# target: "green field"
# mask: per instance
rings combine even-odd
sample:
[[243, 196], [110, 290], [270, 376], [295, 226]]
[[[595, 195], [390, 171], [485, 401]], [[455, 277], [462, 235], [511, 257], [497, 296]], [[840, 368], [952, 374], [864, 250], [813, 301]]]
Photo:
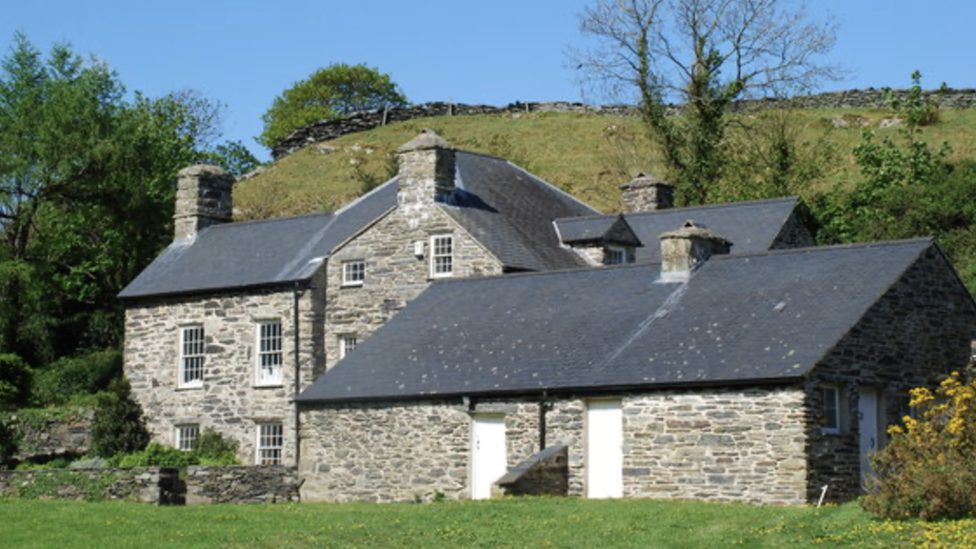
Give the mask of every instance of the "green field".
[[0, 499], [0, 546], [12, 549], [110, 549], [166, 547], [191, 548], [551, 548], [784, 548], [963, 548], [976, 546], [976, 520], [935, 523], [876, 521], [854, 504], [819, 509], [637, 500], [593, 501], [574, 499], [510, 499], [489, 501], [421, 504], [378, 504], [217, 505], [196, 507], [161, 507], [128, 503], [83, 503]]

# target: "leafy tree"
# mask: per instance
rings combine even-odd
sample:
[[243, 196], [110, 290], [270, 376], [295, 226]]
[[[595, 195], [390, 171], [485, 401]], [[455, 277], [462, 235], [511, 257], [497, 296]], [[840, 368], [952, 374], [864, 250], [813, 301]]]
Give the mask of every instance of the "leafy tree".
[[92, 455], [107, 458], [122, 454], [129, 454], [141, 451], [149, 442], [150, 436], [143, 423], [143, 412], [141, 406], [131, 399], [128, 382], [124, 379], [116, 379], [107, 392], [99, 393], [91, 426], [91, 445], [89, 451]]
[[26, 402], [30, 394], [31, 384], [31, 371], [26, 362], [16, 355], [10, 354], [0, 354], [0, 410], [13, 409]]
[[[836, 68], [817, 62], [819, 56], [829, 51], [834, 41], [834, 26], [807, 22], [803, 9], [790, 10], [790, 0], [596, 0], [581, 14], [580, 31], [596, 39], [597, 45], [589, 50], [570, 50], [570, 59], [581, 70], [582, 79], [613, 96], [635, 93], [644, 119], [678, 184], [679, 198], [688, 205], [709, 201], [712, 189], [722, 178], [728, 154], [726, 139], [730, 110], [736, 100], [760, 96], [779, 96], [813, 87], [822, 80], [836, 77]], [[668, 116], [668, 100], [682, 103], [683, 116]]]
[[154, 100], [137, 93], [129, 100], [116, 74], [102, 62], [77, 56], [67, 45], [56, 45], [45, 59], [23, 34], [16, 34], [9, 55], [0, 61], [0, 351], [18, 354], [36, 368], [55, 359], [95, 349], [117, 347], [121, 340], [121, 308], [115, 296], [171, 240], [175, 172], [200, 158], [215, 138], [220, 108], [194, 92], [177, 92]]
[[407, 99], [388, 75], [362, 64], [354, 65], [336, 63], [315, 72], [308, 78], [295, 84], [275, 99], [271, 107], [262, 117], [264, 129], [258, 141], [271, 149], [279, 141], [296, 129], [323, 120], [329, 120], [342, 117], [358, 111], [376, 110], [386, 106], [397, 107], [407, 106]]

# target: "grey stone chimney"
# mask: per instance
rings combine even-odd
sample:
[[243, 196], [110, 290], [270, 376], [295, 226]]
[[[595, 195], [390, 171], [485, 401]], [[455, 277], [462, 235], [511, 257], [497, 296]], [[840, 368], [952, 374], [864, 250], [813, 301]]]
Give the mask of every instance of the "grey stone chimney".
[[439, 202], [452, 202], [455, 185], [455, 150], [450, 144], [431, 130], [423, 130], [415, 138], [398, 148], [399, 166], [399, 189], [398, 202], [401, 208], [408, 212]]
[[627, 213], [661, 210], [673, 208], [674, 202], [674, 186], [652, 175], [641, 172], [636, 178], [620, 187], [622, 191], [622, 212]]
[[713, 255], [722, 254], [728, 254], [732, 245], [730, 241], [718, 236], [706, 227], [689, 220], [677, 231], [660, 234], [662, 259], [661, 276], [662, 281], [683, 281], [688, 279], [692, 273]]
[[218, 166], [202, 164], [196, 164], [179, 171], [174, 222], [176, 240], [191, 237], [210, 225], [231, 222], [233, 213], [232, 190], [236, 178]]

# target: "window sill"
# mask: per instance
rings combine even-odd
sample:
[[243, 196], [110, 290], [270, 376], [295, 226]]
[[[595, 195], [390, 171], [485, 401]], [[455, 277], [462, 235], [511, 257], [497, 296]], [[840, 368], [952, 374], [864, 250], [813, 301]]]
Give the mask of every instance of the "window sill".
[[257, 383], [253, 384], [253, 388], [258, 389], [278, 389], [283, 387], [284, 383], [280, 381], [270, 382]]
[[362, 281], [358, 283], [342, 283], [339, 288], [361, 288], [363, 285]]
[[185, 391], [202, 390], [204, 387], [202, 383], [197, 384], [189, 385], [183, 385], [177, 386], [176, 391]]

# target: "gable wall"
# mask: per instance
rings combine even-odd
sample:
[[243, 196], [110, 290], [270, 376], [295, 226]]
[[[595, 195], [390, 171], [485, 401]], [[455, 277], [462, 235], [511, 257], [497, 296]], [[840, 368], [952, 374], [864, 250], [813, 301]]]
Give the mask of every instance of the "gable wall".
[[[290, 289], [196, 297], [173, 298], [130, 304], [126, 312], [125, 373], [131, 385], [133, 398], [141, 404], [154, 441], [169, 445], [175, 445], [174, 428], [181, 424], [199, 424], [201, 431], [208, 427], [239, 441], [239, 459], [245, 464], [254, 463], [257, 428], [259, 422], [281, 422], [284, 428], [283, 463], [295, 464], [295, 408], [290, 402], [295, 393], [294, 326], [294, 294]], [[302, 390], [314, 381], [316, 364], [321, 364], [322, 313], [321, 290], [304, 290], [299, 300], [299, 331], [300, 381]], [[273, 387], [256, 387], [256, 321], [280, 319], [282, 326], [283, 363], [281, 384]], [[203, 324], [205, 338], [204, 381], [202, 388], [178, 388], [180, 329], [189, 324]]]
[[816, 244], [810, 232], [797, 214], [795, 208], [784, 224], [776, 238], [770, 247], [771, 250], [781, 249], [811, 247]]
[[[454, 278], [502, 274], [502, 264], [455, 223], [437, 205], [431, 205], [419, 211], [406, 212], [398, 208], [338, 250], [331, 256], [327, 267], [328, 287], [325, 298], [326, 320], [325, 351], [328, 368], [339, 360], [339, 336], [354, 333], [360, 343], [428, 287], [432, 280], [429, 275], [430, 256], [429, 243], [431, 235], [450, 234], [454, 236]], [[342, 287], [342, 263], [349, 260], [366, 260], [365, 280], [361, 286]], [[419, 241], [425, 244], [425, 255], [418, 259], [414, 254], [414, 244]]]
[[[803, 395], [799, 388], [757, 389], [734, 390], [669, 391], [623, 395], [623, 492], [625, 497], [710, 500], [784, 504], [805, 503], [806, 472]], [[429, 498], [438, 492], [455, 499], [469, 498], [471, 413], [500, 413], [505, 417], [508, 468], [539, 452], [539, 400], [508, 399], [476, 402], [472, 412], [458, 399], [451, 402], [433, 401], [387, 404], [308, 405], [303, 407], [301, 474], [304, 480], [303, 501], [406, 501]], [[569, 450], [569, 496], [585, 495], [586, 398], [558, 398], [547, 403], [546, 444], [566, 444]]]
[[[936, 385], [945, 374], [965, 367], [970, 357], [971, 341], [976, 339], [976, 316], [971, 299], [937, 249], [932, 246], [862, 319], [816, 368], [807, 383], [810, 472], [808, 490], [811, 498], [818, 496], [823, 485], [827, 485], [830, 501], [843, 501], [855, 498], [861, 493], [859, 431], [857, 418], [859, 387], [878, 388], [881, 400], [880, 445], [885, 443], [887, 425], [899, 423], [906, 410], [899, 407], [899, 397], [905, 398], [911, 388]], [[826, 383], [841, 389], [842, 411], [841, 434], [822, 434], [823, 404], [820, 389]]]

